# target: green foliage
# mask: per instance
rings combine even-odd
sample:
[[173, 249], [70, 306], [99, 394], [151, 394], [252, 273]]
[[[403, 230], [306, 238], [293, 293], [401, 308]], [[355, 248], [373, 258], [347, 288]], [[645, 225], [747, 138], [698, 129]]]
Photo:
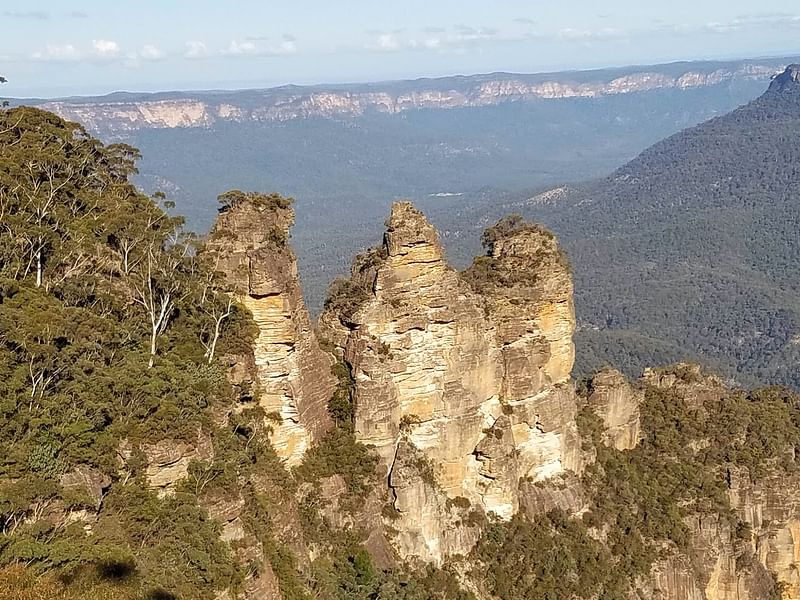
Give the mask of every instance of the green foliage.
[[330, 284], [324, 306], [325, 310], [331, 312], [346, 323], [352, 321], [356, 313], [369, 299], [372, 295], [372, 289], [377, 269], [387, 259], [388, 251], [384, 244], [370, 248], [365, 252], [355, 257], [350, 278], [338, 277]]
[[369, 291], [359, 284], [349, 279], [340, 277], [335, 279], [331, 284], [325, 302], [325, 310], [330, 311], [346, 320], [352, 320], [355, 314], [369, 298]]
[[615, 569], [612, 557], [602, 543], [589, 536], [585, 527], [556, 510], [529, 523], [519, 516], [506, 523], [499, 522], [490, 525], [473, 552], [474, 557], [480, 562], [479, 573], [491, 593], [505, 600], [522, 600], [530, 598], [553, 600], [580, 598], [597, 598], [623, 600], [627, 584], [625, 574]]
[[333, 420], [336, 427], [348, 431], [352, 431], [354, 416], [354, 409], [352, 395], [354, 383], [349, 367], [345, 363], [340, 361], [335, 364], [331, 367], [332, 372], [337, 379], [337, 385], [333, 395], [328, 404], [328, 410]]
[[259, 209], [274, 210], [285, 210], [290, 208], [294, 202], [294, 198], [284, 197], [277, 193], [266, 194], [257, 192], [246, 192], [239, 190], [230, 190], [217, 197], [220, 204], [220, 210], [228, 210], [237, 205], [244, 204], [249, 204]]
[[[207, 350], [211, 305], [223, 295], [215, 275], [195, 250], [194, 236], [182, 230], [182, 218], [171, 217], [129, 182], [139, 152], [125, 145], [104, 146], [79, 127], [41, 110], [21, 108], [0, 112], [0, 366], [0, 566], [22, 560], [38, 572], [87, 572], [106, 564], [124, 565], [146, 590], [163, 589], [187, 598], [213, 597], [216, 590], [237, 586], [242, 577], [216, 527], [198, 506], [198, 495], [216, 486], [231, 484], [255, 465], [275, 467], [262, 431], [254, 431], [253, 420], [242, 414], [231, 432], [214, 428], [211, 414], [235, 399], [224, 369]], [[165, 439], [195, 441], [200, 430], [206, 430], [214, 439], [215, 461], [191, 464], [189, 483], [173, 497], [158, 500], [139, 476], [146, 464], [139, 447]], [[60, 488], [61, 476], [78, 466], [94, 468], [112, 480], [90, 537], [79, 522], [70, 523], [66, 510], [95, 505], [84, 493]], [[246, 311], [231, 305], [231, 317], [220, 327], [219, 349], [230, 349], [253, 338], [253, 326]], [[133, 449], [128, 480], [119, 480], [118, 453], [123, 440]]]
[[643, 438], [634, 450], [620, 451], [602, 445], [603, 423], [588, 406], [579, 412], [577, 420], [585, 451], [596, 450], [598, 460], [588, 467], [582, 479], [590, 509], [577, 519], [555, 512], [527, 522], [520, 514], [508, 523], [490, 523], [472, 554], [479, 566], [475, 574], [486, 582], [490, 593], [506, 600], [530, 598], [624, 600], [630, 597], [632, 583], [649, 573], [655, 560], [676, 551], [689, 551], [692, 541], [686, 518], [696, 515], [711, 515], [730, 525], [734, 546], [742, 549], [737, 561], [752, 560], [750, 526], [737, 520], [728, 501], [727, 479], [730, 468], [746, 468], [753, 478], [797, 470], [792, 448], [800, 435], [800, 397], [784, 389], [770, 388], [749, 393], [728, 390], [690, 366], [680, 365], [659, 370], [658, 374], [676, 380], [670, 389], [647, 385], [641, 411]]
[[525, 231], [534, 231], [542, 234], [552, 240], [555, 236], [549, 231], [540, 226], [526, 222], [520, 214], [515, 213], [504, 217], [498, 221], [495, 225], [485, 229], [481, 237], [481, 243], [489, 256], [493, 253], [495, 244], [500, 240], [508, 238]]
[[121, 569], [116, 569], [111, 565], [104, 565], [95, 569], [87, 569], [72, 574], [67, 579], [51, 574], [42, 578], [33, 570], [18, 564], [0, 568], [0, 598], [20, 600], [141, 600], [148, 597], [136, 577], [131, 577]]
[[800, 301], [797, 291], [800, 269], [793, 243], [800, 221], [796, 197], [800, 174], [795, 166], [800, 158], [800, 145], [791, 132], [797, 128], [800, 93], [796, 88], [781, 94], [770, 92], [738, 110], [679, 133], [655, 145], [605, 179], [548, 204], [539, 205], [525, 213], [550, 225], [569, 252], [575, 265], [575, 301], [578, 321], [583, 327], [576, 340], [577, 355], [576, 371], [580, 377], [608, 363], [637, 378], [645, 367], [684, 360], [706, 363], [742, 385], [782, 384], [800, 389], [799, 357]]
[[294, 471], [302, 481], [317, 482], [321, 479], [339, 474], [344, 478], [349, 493], [356, 498], [366, 496], [375, 478], [378, 458], [371, 450], [356, 440], [352, 431], [336, 428], [329, 432], [313, 447], [306, 453], [301, 464]]
[[[508, 239], [523, 232], [527, 232], [551, 242], [555, 236], [541, 225], [526, 222], [519, 214], [512, 214], [501, 219], [495, 225], [484, 230], [481, 240], [486, 255], [475, 257], [470, 267], [462, 273], [462, 277], [479, 293], [487, 286], [508, 288], [535, 284], [539, 278], [541, 265], [545, 263], [551, 251], [544, 245], [540, 243], [536, 252], [513, 266], [499, 260], [494, 256], [496, 244], [502, 240]], [[569, 262], [564, 252], [557, 248], [555, 252], [557, 261], [569, 269]]]
[[738, 521], [731, 510], [727, 494], [727, 472], [733, 466], [746, 468], [751, 477], [760, 477], [776, 470], [791, 471], [797, 469], [791, 451], [800, 432], [800, 398], [785, 389], [770, 388], [750, 393], [726, 390], [717, 384], [706, 402], [700, 402], [683, 390], [700, 389], [707, 385], [698, 371], [680, 366], [661, 370], [661, 374], [676, 378], [678, 383], [672, 388], [646, 387], [641, 413], [644, 438], [634, 450], [620, 452], [601, 444], [602, 423], [588, 407], [579, 413], [578, 423], [582, 437], [592, 443], [597, 451], [597, 460], [584, 474], [584, 484], [592, 499], [590, 510], [583, 517], [584, 526], [607, 530], [607, 544], [615, 562], [615, 570], [630, 580], [649, 571], [650, 566], [663, 550], [665, 541], [680, 550], [688, 549], [690, 534], [685, 519], [694, 514], [715, 514], [730, 524], [737, 538], [750, 540], [749, 526]]
[[381, 570], [374, 564], [368, 551], [359, 543], [357, 533], [350, 530], [336, 531], [317, 515], [316, 507], [322, 500], [311, 496], [301, 508], [307, 517], [304, 522], [306, 535], [316, 540], [326, 550], [312, 563], [309, 578], [309, 588], [314, 598], [329, 600], [474, 600], [473, 594], [462, 591], [455, 576], [450, 570], [428, 567], [417, 571], [409, 569]]
[[24, 562], [35, 565], [38, 571], [57, 569], [64, 573], [79, 571], [91, 565], [124, 571], [126, 579], [134, 579], [145, 590], [168, 589], [180, 597], [213, 598], [216, 590], [235, 587], [242, 577], [234, 563], [229, 549], [219, 538], [219, 528], [197, 505], [195, 496], [182, 493], [159, 500], [143, 481], [132, 481], [127, 485], [114, 486], [104, 501], [104, 509], [99, 515], [91, 536], [85, 536], [81, 522], [61, 527], [51, 522], [41, 521], [20, 525], [10, 538], [0, 542], [0, 559], [3, 563]]

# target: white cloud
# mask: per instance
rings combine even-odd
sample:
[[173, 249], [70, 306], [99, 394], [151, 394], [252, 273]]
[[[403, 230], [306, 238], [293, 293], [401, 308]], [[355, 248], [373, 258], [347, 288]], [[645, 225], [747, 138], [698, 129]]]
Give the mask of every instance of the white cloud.
[[120, 51], [120, 48], [117, 42], [110, 40], [99, 39], [92, 41], [92, 47], [95, 55], [102, 58], [113, 58], [119, 55]]
[[394, 34], [380, 34], [377, 41], [378, 48], [385, 50], [397, 50], [401, 48], [401, 45], [397, 38]]
[[297, 45], [295, 39], [289, 39], [285, 36], [283, 41], [281, 43], [277, 48], [271, 50], [270, 53], [274, 55], [286, 55], [295, 54], [297, 51]]
[[590, 29], [582, 29], [564, 28], [559, 31], [556, 37], [561, 40], [602, 40], [619, 39], [627, 36], [629, 34], [622, 30], [612, 28]]
[[238, 55], [253, 54], [257, 53], [257, 47], [254, 41], [249, 41], [239, 42], [235, 40], [232, 40], [227, 49], [222, 53], [229, 55]]
[[428, 27], [418, 34], [407, 34], [402, 30], [387, 32], [374, 31], [369, 33], [377, 37], [367, 45], [367, 49], [389, 52], [408, 50], [426, 50], [446, 52], [457, 51], [463, 51], [468, 47], [486, 41], [508, 39], [508, 34], [503, 34], [496, 29], [484, 27], [472, 27], [460, 25], [448, 30], [440, 28]]
[[138, 57], [143, 60], [150, 61], [157, 61], [164, 58], [164, 52], [157, 47], [153, 45], [148, 44], [144, 45], [138, 53]]
[[52, 45], [48, 44], [44, 51], [35, 52], [32, 56], [33, 60], [53, 61], [75, 61], [80, 59], [80, 55], [75, 46], [71, 44], [59, 45]]
[[227, 48], [221, 52], [223, 56], [283, 56], [296, 53], [297, 47], [295, 40], [289, 36], [284, 36], [283, 40], [277, 45], [266, 44], [267, 38], [249, 38], [244, 41], [240, 42], [236, 40], [232, 40]]
[[206, 44], [201, 41], [192, 40], [185, 42], [186, 50], [183, 57], [190, 58], [200, 58], [204, 57], [208, 55], [208, 50]]

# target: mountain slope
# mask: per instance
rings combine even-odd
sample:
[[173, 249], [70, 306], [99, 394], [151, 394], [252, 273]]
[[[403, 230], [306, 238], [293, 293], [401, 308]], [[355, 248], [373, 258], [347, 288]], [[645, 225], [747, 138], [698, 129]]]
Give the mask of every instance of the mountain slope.
[[800, 86], [797, 82], [797, 67], [789, 67], [760, 98], [731, 113], [682, 132], [660, 142], [603, 181], [569, 193], [554, 202], [528, 201], [523, 208], [555, 229], [568, 248], [575, 268], [577, 309], [582, 330], [578, 339], [580, 369], [587, 370], [609, 361], [635, 373], [654, 358], [663, 361], [688, 356], [713, 364], [743, 383], [761, 381], [799, 386], [800, 337], [800, 250], [797, 234], [800, 223], [800, 145], [796, 133], [800, 124]]

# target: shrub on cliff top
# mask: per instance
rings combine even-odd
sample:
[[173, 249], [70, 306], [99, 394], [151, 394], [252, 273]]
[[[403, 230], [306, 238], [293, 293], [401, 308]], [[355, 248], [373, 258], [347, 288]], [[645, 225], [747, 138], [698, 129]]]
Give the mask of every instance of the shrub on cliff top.
[[350, 279], [340, 277], [335, 279], [330, 286], [327, 298], [324, 305], [326, 311], [330, 311], [339, 317], [347, 321], [352, 320], [355, 314], [369, 297], [369, 292], [362, 286], [354, 282]]
[[274, 210], [279, 209], [287, 209], [293, 204], [294, 199], [290, 197], [284, 197], [277, 193], [246, 192], [239, 190], [230, 190], [218, 196], [218, 201], [221, 205], [219, 210], [223, 212], [242, 204], [249, 204], [255, 207]]
[[540, 233], [549, 239], [554, 239], [553, 233], [539, 225], [527, 222], [521, 215], [514, 213], [503, 218], [494, 225], [484, 230], [481, 239], [482, 245], [488, 254], [492, 254], [495, 245], [497, 241], [507, 238], [524, 231], [534, 231]]

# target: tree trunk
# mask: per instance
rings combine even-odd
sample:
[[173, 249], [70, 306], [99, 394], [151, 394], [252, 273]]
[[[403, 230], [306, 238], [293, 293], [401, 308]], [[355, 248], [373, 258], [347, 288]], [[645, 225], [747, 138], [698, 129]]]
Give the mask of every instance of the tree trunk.
[[41, 242], [39, 248], [36, 253], [37, 272], [36, 273], [36, 287], [38, 288], [42, 286], [43, 272], [42, 255]]
[[206, 354], [208, 358], [208, 364], [211, 364], [214, 358], [216, 346], [220, 335], [222, 322], [231, 315], [232, 300], [229, 299], [227, 307], [225, 311], [215, 322], [215, 329], [213, 338]]
[[150, 356], [148, 366], [148, 368], [153, 368], [154, 364], [157, 346], [157, 337], [158, 333], [157, 328], [154, 323], [151, 333]]

